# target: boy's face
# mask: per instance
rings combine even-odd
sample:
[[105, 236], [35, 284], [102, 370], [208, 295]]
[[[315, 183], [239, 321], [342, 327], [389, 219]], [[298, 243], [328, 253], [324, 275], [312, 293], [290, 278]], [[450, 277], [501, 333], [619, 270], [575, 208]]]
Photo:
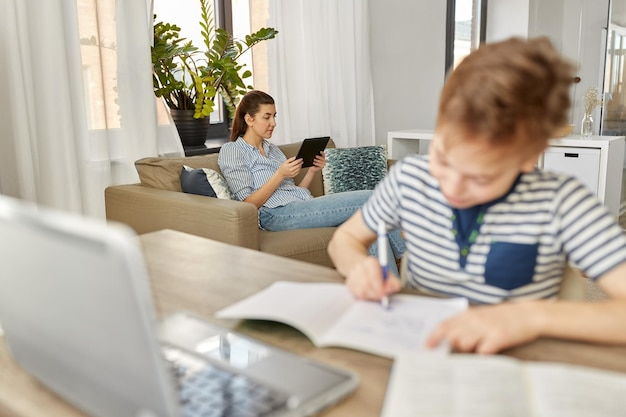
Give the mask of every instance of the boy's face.
[[461, 209], [468, 208], [494, 200], [504, 195], [510, 188], [520, 173], [533, 171], [540, 153], [530, 152], [514, 144], [495, 145], [483, 139], [478, 138], [470, 140], [459, 138], [450, 143], [444, 134], [436, 134], [430, 148], [430, 172], [439, 182], [441, 190], [447, 200], [452, 207]]

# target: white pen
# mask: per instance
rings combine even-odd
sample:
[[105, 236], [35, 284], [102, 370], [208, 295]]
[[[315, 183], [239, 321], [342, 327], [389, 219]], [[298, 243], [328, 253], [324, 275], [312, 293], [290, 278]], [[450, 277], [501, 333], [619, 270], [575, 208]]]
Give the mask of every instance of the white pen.
[[[379, 221], [377, 233], [378, 237], [377, 244], [378, 242], [378, 259], [381, 266], [382, 274], [384, 283], [388, 277], [388, 255], [387, 251], [388, 243], [388, 239], [386, 227], [384, 221]], [[389, 300], [388, 296], [384, 296], [381, 300], [381, 304], [385, 309], [389, 309]]]

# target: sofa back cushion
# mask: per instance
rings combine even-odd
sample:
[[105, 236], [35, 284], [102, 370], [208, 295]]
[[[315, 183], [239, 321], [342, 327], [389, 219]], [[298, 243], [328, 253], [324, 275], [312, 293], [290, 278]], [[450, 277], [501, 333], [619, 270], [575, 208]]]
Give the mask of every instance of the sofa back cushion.
[[135, 162], [136, 168], [142, 185], [159, 189], [182, 192], [180, 181], [180, 173], [184, 164], [192, 168], [209, 168], [220, 172], [217, 162], [217, 154], [209, 154], [205, 155], [188, 157], [151, 157], [143, 158]]
[[[135, 164], [142, 185], [159, 189], [182, 192], [180, 181], [180, 174], [184, 164], [192, 168], [209, 168], [221, 173], [217, 162], [218, 153], [205, 155], [186, 157], [148, 157], [137, 160]], [[323, 181], [321, 172], [318, 172], [311, 184], [310, 189], [314, 196], [320, 196], [324, 194]], [[302, 142], [288, 144], [279, 146], [287, 158], [295, 156]], [[296, 183], [299, 183], [308, 169], [303, 169], [301, 173], [296, 177]], [[336, 147], [332, 139], [328, 143], [327, 147]]]

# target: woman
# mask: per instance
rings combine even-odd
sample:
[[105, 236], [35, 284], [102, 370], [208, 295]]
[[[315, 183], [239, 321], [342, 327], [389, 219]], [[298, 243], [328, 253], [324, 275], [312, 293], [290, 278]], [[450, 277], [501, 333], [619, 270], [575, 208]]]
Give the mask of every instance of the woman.
[[[356, 191], [337, 193], [314, 198], [308, 189], [314, 175], [324, 167], [326, 160], [323, 152], [315, 158], [314, 162], [298, 186], [294, 180], [302, 168], [302, 159], [286, 158], [279, 147], [269, 142], [276, 124], [276, 110], [273, 98], [264, 92], [254, 90], [247, 93], [241, 100], [236, 110], [231, 131], [230, 142], [222, 146], [218, 159], [218, 163], [231, 191], [236, 199], [254, 204], [259, 209], [259, 224], [262, 229], [271, 231], [338, 226], [359, 210], [371, 194], [371, 190]], [[404, 243], [397, 232], [390, 236], [391, 247], [397, 259], [404, 253]]]

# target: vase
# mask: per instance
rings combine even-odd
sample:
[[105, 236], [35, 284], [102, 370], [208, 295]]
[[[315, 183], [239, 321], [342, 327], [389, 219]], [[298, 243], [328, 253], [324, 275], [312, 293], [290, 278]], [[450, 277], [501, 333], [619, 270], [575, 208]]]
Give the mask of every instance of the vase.
[[586, 113], [583, 118], [581, 124], [581, 136], [586, 137], [590, 137], [593, 133], [593, 119], [591, 115]]

